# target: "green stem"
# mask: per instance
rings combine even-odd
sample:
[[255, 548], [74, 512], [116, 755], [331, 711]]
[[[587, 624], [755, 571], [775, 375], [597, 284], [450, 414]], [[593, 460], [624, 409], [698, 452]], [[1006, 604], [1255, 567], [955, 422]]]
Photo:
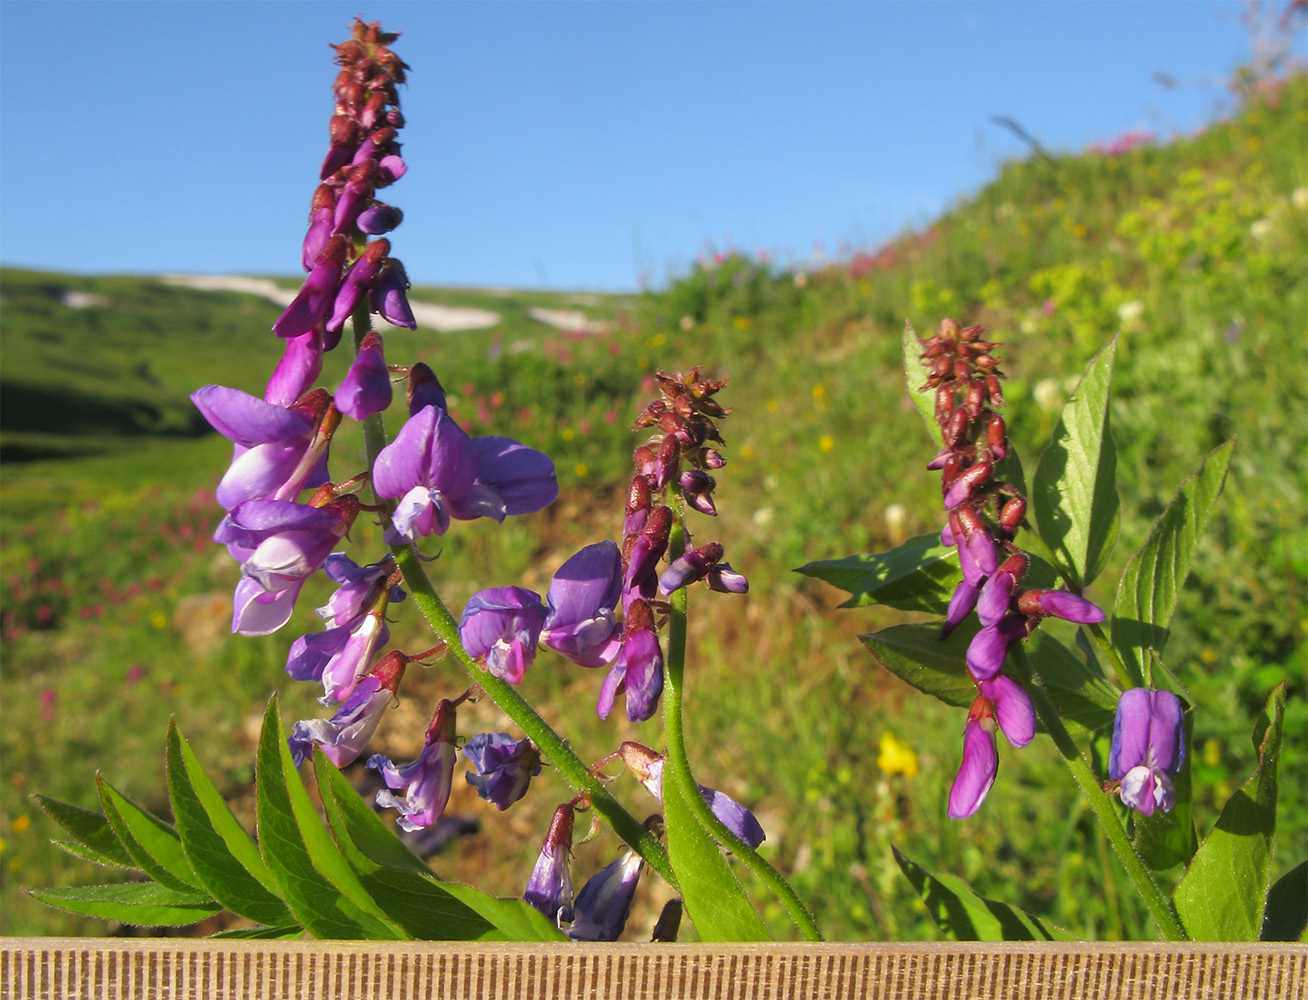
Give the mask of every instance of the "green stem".
[[[395, 545], [390, 548], [404, 577], [406, 588], [438, 638], [443, 641], [468, 675], [547, 757], [550, 763], [573, 788], [588, 795], [593, 808], [634, 851], [675, 889], [679, 886], [665, 848], [643, 825], [617, 801], [562, 738], [508, 682], [489, 673], [466, 652], [459, 637], [458, 625], [432, 584], [413, 546]], [[375, 414], [362, 422], [368, 469], [372, 467], [386, 440], [382, 414]], [[352, 314], [356, 353], [369, 328], [370, 320], [366, 304]], [[387, 521], [395, 503], [374, 495], [374, 501], [385, 506]]]
[[[688, 761], [683, 728], [682, 702], [685, 660], [688, 597], [686, 586], [671, 595], [668, 649], [665, 665], [664, 718], [668, 765], [675, 769], [684, 787], [694, 789], [696, 783]], [[697, 820], [721, 843], [740, 859], [775, 895], [807, 940], [820, 942], [823, 938], [813, 918], [794, 890], [773, 866], [722, 823], [699, 794], [684, 796]], [[669, 556], [674, 559], [683, 554], [685, 543], [684, 528], [675, 520], [669, 539]]]
[[1184, 941], [1188, 938], [1174, 911], [1132, 844], [1111, 799], [1103, 791], [1090, 765], [1062, 723], [1042, 684], [1034, 682], [1032, 666], [1021, 643], [1015, 643], [1010, 649], [1024, 685], [1032, 697], [1037, 715], [1063, 757], [1127, 875], [1132, 880], [1165, 939], [1169, 941]]

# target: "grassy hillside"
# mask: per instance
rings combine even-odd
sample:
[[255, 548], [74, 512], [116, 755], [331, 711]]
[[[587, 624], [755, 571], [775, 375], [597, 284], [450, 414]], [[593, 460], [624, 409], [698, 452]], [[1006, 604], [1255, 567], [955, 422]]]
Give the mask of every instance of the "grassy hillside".
[[[1065, 396], [1090, 355], [1121, 331], [1112, 413], [1122, 487], [1122, 534], [1104, 582], [1113, 580], [1181, 481], [1215, 445], [1237, 436], [1232, 472], [1199, 554], [1166, 654], [1204, 708], [1195, 721], [1196, 817], [1203, 828], [1252, 766], [1246, 719], [1279, 679], [1291, 681], [1280, 870], [1308, 856], [1305, 749], [1305, 453], [1308, 449], [1308, 291], [1304, 263], [1308, 237], [1308, 82], [1300, 77], [1197, 136], [1168, 145], [1017, 160], [932, 225], [855, 258], [790, 272], [737, 251], [704, 260], [667, 290], [630, 299], [415, 288], [414, 299], [491, 309], [504, 317], [493, 329], [444, 334], [387, 332], [389, 357], [427, 359], [450, 390], [451, 412], [477, 433], [508, 433], [555, 456], [564, 496], [551, 510], [501, 526], [468, 523], [448, 535], [435, 576], [453, 607], [479, 586], [542, 585], [570, 550], [618, 531], [635, 415], [655, 369], [705, 364], [732, 380], [720, 398], [735, 410], [723, 425], [729, 464], [718, 477], [719, 537], [754, 591], [692, 619], [688, 720], [703, 777], [760, 810], [770, 850], [835, 938], [935, 937], [934, 929], [889, 855], [894, 842], [929, 868], [958, 871], [982, 894], [1015, 901], [1087, 937], [1150, 936], [1147, 918], [1119, 890], [1104, 844], [1048, 753], [1037, 747], [1004, 756], [1004, 773], [979, 817], [963, 824], [943, 820], [963, 718], [878, 673], [855, 636], [895, 620], [884, 613], [833, 610], [837, 593], [790, 572], [802, 562], [880, 548], [941, 524], [929, 439], [904, 397], [898, 350], [905, 318], [924, 331], [946, 315], [990, 326], [1003, 347], [1010, 438], [1031, 470]], [[163, 721], [171, 713], [234, 794], [249, 783], [253, 728], [270, 691], [282, 690], [288, 717], [315, 711], [307, 685], [291, 685], [280, 669], [295, 633], [240, 641], [225, 635], [234, 567], [207, 538], [219, 515], [210, 495], [229, 453], [192, 412], [185, 394], [204, 382], [259, 391], [281, 348], [268, 329], [279, 308], [254, 296], [191, 291], [144, 279], [0, 272], [4, 352], [0, 381], [0, 644], [4, 665], [3, 787], [0, 791], [0, 932], [104, 931], [17, 896], [17, 885], [91, 880], [91, 870], [48, 845], [54, 828], [25, 796], [34, 791], [90, 806], [95, 766], [149, 806], [161, 807]], [[483, 828], [435, 860], [441, 870], [517, 894], [561, 788], [553, 778], [502, 818], [459, 791], [451, 808], [480, 818]], [[658, 732], [594, 719], [597, 674], [541, 658], [523, 689], [597, 758], [626, 737], [657, 744]], [[383, 751], [412, 756], [427, 705], [459, 682], [440, 667], [406, 680], [406, 699], [378, 735]], [[537, 306], [582, 310], [613, 325], [605, 334], [569, 334], [529, 318]], [[879, 752], [886, 735], [904, 741], [921, 766], [911, 778]], [[294, 623], [310, 629], [323, 593], [306, 593]], [[425, 645], [409, 614], [394, 635], [397, 645]], [[360, 460], [346, 448], [334, 451], [333, 472], [344, 478]], [[376, 545], [376, 529], [360, 524], [355, 546]]]

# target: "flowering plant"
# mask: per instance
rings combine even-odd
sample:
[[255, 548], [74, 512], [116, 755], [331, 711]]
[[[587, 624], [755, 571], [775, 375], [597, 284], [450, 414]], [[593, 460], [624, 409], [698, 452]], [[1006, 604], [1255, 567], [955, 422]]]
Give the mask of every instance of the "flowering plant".
[[[552, 504], [559, 491], [551, 458], [524, 442], [465, 429], [434, 371], [422, 362], [394, 365], [371, 317], [410, 331], [418, 326], [389, 236], [403, 215], [377, 196], [405, 176], [398, 93], [406, 68], [391, 48], [397, 36], [360, 21], [337, 52], [336, 108], [300, 254], [305, 283], [272, 328], [286, 346], [261, 398], [219, 385], [196, 390], [194, 405], [235, 450], [215, 496], [225, 513], [213, 537], [240, 565], [231, 629], [250, 637], [284, 630], [307, 581], [321, 573], [339, 586], [319, 612], [325, 627], [292, 640], [285, 665], [291, 678], [322, 685], [323, 716], [284, 725], [276, 699], [268, 705], [257, 753], [257, 841], [236, 819], [177, 726], [169, 726], [167, 760], [172, 823], [153, 816], [102, 780], [100, 814], [45, 800], [46, 809], [71, 835], [70, 853], [145, 875], [129, 884], [37, 890], [38, 898], [80, 913], [147, 926], [190, 925], [224, 910], [247, 922], [221, 933], [241, 937], [611, 940], [623, 932], [646, 868], [675, 893], [651, 932], [655, 940], [675, 940], [683, 905], [701, 940], [756, 940], [773, 933], [736, 875], [772, 893], [801, 935], [817, 940], [818, 925], [788, 884], [757, 851], [767, 833], [745, 804], [696, 780], [682, 722], [690, 586], [733, 595], [749, 588], [718, 542], [691, 538], [717, 511], [717, 475], [725, 466], [723, 382], [697, 367], [657, 375], [658, 396], [637, 413], [638, 445], [619, 532], [549, 567], [545, 594], [509, 581], [474, 594], [456, 617], [426, 570], [438, 542], [459, 545], [459, 521], [524, 515]], [[1205, 459], [1128, 565], [1110, 613], [1084, 595], [1106, 568], [1117, 530], [1114, 447], [1106, 415], [1115, 344], [1093, 359], [1028, 487], [1005, 425], [997, 348], [980, 329], [946, 321], [927, 341], [904, 337], [910, 390], [936, 441], [945, 525], [890, 552], [810, 564], [801, 571], [849, 590], [851, 602], [935, 615], [939, 623], [898, 625], [863, 639], [887, 669], [948, 704], [967, 708], [959, 770], [944, 808], [958, 822], [979, 822], [999, 770], [998, 734], [1019, 749], [1044, 732], [1054, 742], [1165, 938], [1253, 938], [1302, 933], [1303, 869], [1270, 886], [1283, 690], [1273, 691], [1255, 730], [1260, 765], [1200, 844], [1191, 808], [1188, 725], [1198, 705], [1162, 660], [1169, 618], [1233, 450], [1229, 443]], [[499, 812], [536, 793], [548, 766], [572, 789], [557, 805], [519, 899], [500, 899], [437, 875], [410, 847], [439, 829], [462, 754], [468, 784]], [[588, 760], [521, 693], [540, 656], [596, 670], [596, 711], [605, 720], [619, 710], [652, 735]], [[982, 899], [953, 877], [930, 874], [900, 853], [900, 865], [946, 933], [959, 937], [1062, 937], [1067, 933], [1007, 904]], [[366, 751], [403, 691], [406, 671], [444, 662], [459, 676], [404, 759]], [[573, 892], [577, 817], [608, 826], [623, 846]], [[426, 649], [391, 649], [390, 616], [403, 606], [421, 612], [434, 634]], [[366, 470], [342, 480], [328, 470], [337, 434], [354, 427], [365, 441]], [[386, 544], [361, 564], [336, 550], [360, 518], [377, 518]], [[458, 709], [488, 697], [520, 731], [466, 733]], [[355, 350], [347, 376], [333, 389], [319, 385], [324, 355], [345, 343]], [[382, 785], [367, 802], [341, 770], [355, 765]], [[405, 386], [400, 430], [386, 433], [394, 381]], [[1050, 629], [1051, 617], [1082, 628], [1074, 649]], [[620, 767], [640, 808], [609, 790]]]
[[[187, 925], [226, 910], [250, 923], [227, 936], [369, 938], [614, 940], [623, 931], [641, 873], [649, 867], [677, 892], [655, 929], [660, 939], [675, 939], [683, 905], [703, 940], [760, 940], [770, 934], [733, 872], [741, 864], [776, 895], [806, 937], [819, 937], [814, 921], [782, 877], [756, 851], [765, 833], [745, 805], [694, 780], [681, 724], [688, 589], [701, 580], [711, 592], [744, 594], [749, 584], [727, 561], [720, 541], [692, 544], [690, 518], [716, 515], [714, 473], [726, 465], [718, 423], [731, 412], [714, 398], [727, 385], [698, 369], [656, 375], [660, 395], [639, 411], [634, 428], [647, 436], [637, 448], [619, 538], [586, 545], [556, 568], [546, 595], [513, 584], [479, 591], [455, 618], [424, 568], [431, 536], [457, 538], [457, 521], [525, 515], [551, 505], [559, 491], [550, 457], [509, 437], [469, 434], [452, 414], [437, 374], [424, 363], [392, 364], [372, 316], [403, 329], [416, 329], [405, 272], [387, 237], [403, 216], [378, 195], [404, 175], [398, 90], [407, 68], [391, 48], [397, 36], [356, 19], [350, 39], [336, 47], [335, 109], [300, 257], [307, 278], [272, 330], [286, 345], [262, 398], [214, 384], [195, 391], [193, 404], [235, 450], [215, 496], [226, 512], [213, 536], [241, 566], [233, 601], [232, 632], [265, 637], [286, 627], [306, 582], [321, 572], [339, 585], [319, 614], [326, 627], [291, 642], [285, 671], [296, 680], [320, 684], [329, 715], [284, 726], [276, 698], [268, 705], [257, 754], [257, 843], [234, 817], [175, 724], [168, 734], [168, 783], [175, 823], [164, 822], [101, 782], [102, 816], [47, 799], [44, 806], [74, 839], [68, 849], [93, 862], [139, 869], [149, 880], [110, 886], [37, 890], [38, 898], [83, 914], [148, 926]], [[434, 832], [450, 797], [459, 752], [471, 763], [466, 782], [501, 812], [523, 798], [547, 763], [572, 787], [572, 797], [557, 807], [521, 899], [500, 899], [437, 877], [377, 814], [392, 812], [406, 836]], [[606, 719], [620, 703], [632, 724], [662, 717], [663, 751], [629, 741], [587, 763], [518, 691], [542, 650], [602, 673], [596, 711]], [[402, 691], [406, 668], [455, 660], [463, 690], [437, 701], [416, 757], [404, 764], [365, 750]], [[584, 811], [603, 821], [624, 844], [623, 854], [572, 892], [574, 816]], [[423, 613], [436, 641], [423, 651], [390, 648], [389, 616], [402, 601]], [[334, 479], [328, 467], [336, 436], [353, 424], [362, 432], [368, 468], [348, 479]], [[386, 548], [364, 566], [336, 550], [361, 516], [379, 519]], [[489, 697], [522, 731], [463, 734], [459, 706]], [[662, 808], [642, 822], [608, 788], [611, 765], [625, 768]], [[334, 391], [318, 385], [324, 354], [339, 347], [353, 329], [354, 361]], [[340, 770], [364, 759], [384, 785], [369, 806]], [[396, 379], [405, 383], [404, 424], [391, 439], [384, 427]], [[323, 826], [299, 772], [310, 762], [327, 823]]]
[[[1181, 487], [1123, 573], [1110, 614], [1084, 595], [1107, 565], [1119, 528], [1115, 448], [1109, 424], [1109, 397], [1117, 340], [1095, 355], [1063, 412], [1027, 486], [1019, 457], [1007, 439], [997, 347], [981, 327], [963, 327], [948, 318], [925, 340], [906, 327], [903, 344], [908, 389], [939, 449], [928, 467], [942, 472], [943, 530], [909, 540], [890, 552], [810, 563], [799, 570], [851, 593], [846, 608], [878, 604], [942, 616], [940, 624], [899, 624], [861, 638], [872, 654], [888, 671], [947, 704], [968, 707], [959, 768], [948, 798], [948, 817], [965, 821], [979, 813], [998, 775], [997, 730], [1015, 749], [1027, 746], [1041, 730], [1052, 740], [1163, 937], [1168, 940], [1297, 939], [1305, 926], [1305, 866], [1271, 884], [1285, 684], [1271, 691], [1254, 731], [1258, 769], [1230, 799], [1213, 828], [1202, 839], [1191, 806], [1188, 743], [1195, 698], [1162, 659], [1169, 623], [1205, 523], [1221, 491], [1234, 441], [1215, 449]], [[932, 875], [896, 849], [896, 859], [943, 931], [960, 939], [1071, 939], [1073, 935], [1007, 903], [982, 898], [953, 876]], [[1073, 649], [1039, 624], [1049, 617], [1079, 625]]]

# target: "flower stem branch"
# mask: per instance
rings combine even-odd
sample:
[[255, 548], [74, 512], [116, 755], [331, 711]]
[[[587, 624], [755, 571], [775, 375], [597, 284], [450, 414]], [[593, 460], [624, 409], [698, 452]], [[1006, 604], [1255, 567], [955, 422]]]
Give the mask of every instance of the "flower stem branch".
[[[666, 669], [666, 685], [663, 697], [668, 766], [674, 768], [685, 787], [693, 789], [696, 785], [687, 756], [681, 712], [686, 648], [688, 588], [683, 586], [672, 594]], [[739, 858], [774, 894], [808, 941], [822, 941], [823, 937], [812, 916], [789, 884], [770, 863], [745, 843], [718, 818], [700, 795], [693, 794], [685, 797], [696, 818], [712, 836]], [[669, 555], [674, 560], [684, 553], [685, 546], [684, 530], [679, 520], [675, 520], [669, 538]]]
[[1066, 729], [1042, 684], [1034, 682], [1033, 668], [1021, 643], [1014, 643], [1011, 650], [1025, 687], [1031, 695], [1038, 717], [1068, 766], [1126, 873], [1133, 882], [1166, 941], [1183, 941], [1189, 939], [1174, 911], [1132, 844], [1111, 799], [1103, 791], [1090, 765]]

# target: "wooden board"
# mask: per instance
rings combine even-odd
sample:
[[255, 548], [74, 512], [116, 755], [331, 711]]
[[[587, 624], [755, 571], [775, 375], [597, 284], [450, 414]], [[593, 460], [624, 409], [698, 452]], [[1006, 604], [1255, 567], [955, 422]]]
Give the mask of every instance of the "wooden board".
[[299, 941], [237, 942], [159, 938], [137, 939], [0, 938], [0, 996], [6, 1000], [182, 1000], [294, 998], [305, 1000], [409, 1000], [413, 998], [591, 1000], [833, 1000], [854, 997], [882, 1000], [1067, 1000], [1102, 997], [1117, 1000], [1304, 1000], [1308, 947], [1298, 945], [1004, 944], [639, 945], [493, 945]]

